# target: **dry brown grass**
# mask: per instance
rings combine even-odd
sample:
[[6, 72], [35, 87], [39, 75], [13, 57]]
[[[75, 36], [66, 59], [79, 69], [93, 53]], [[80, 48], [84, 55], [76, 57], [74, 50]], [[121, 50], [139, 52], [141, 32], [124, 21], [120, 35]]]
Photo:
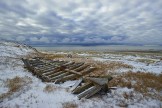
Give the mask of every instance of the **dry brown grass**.
[[95, 70], [93, 74], [98, 75], [102, 75], [100, 74], [105, 75], [112, 74], [109, 72], [113, 72], [112, 73], [116, 70], [122, 68], [126, 68], [131, 69], [134, 67], [132, 66], [121, 62], [111, 61], [106, 63], [97, 61], [94, 62], [93, 60], [93, 62], [94, 66], [98, 69]]
[[9, 88], [9, 92], [16, 92], [17, 91], [23, 86], [24, 82], [23, 78], [21, 78], [17, 76], [16, 77], [12, 79], [8, 79], [6, 83], [7, 83], [7, 87]]
[[50, 93], [58, 89], [61, 89], [59, 87], [55, 87], [55, 86], [51, 84], [47, 84], [45, 88], [44, 87], [44, 92]]
[[133, 67], [133, 66], [126, 64], [122, 62], [111, 61], [113, 62], [109, 62], [106, 64], [106, 68], [109, 68], [107, 69], [112, 70], [122, 68], [128, 68], [132, 69]]
[[100, 54], [102, 52], [96, 51], [90, 51], [86, 53], [90, 54], [94, 54], [92, 55], [96, 54]]
[[139, 92], [143, 94], [145, 96], [149, 96], [153, 98], [157, 98], [161, 100], [162, 100], [162, 96], [158, 95], [159, 94], [157, 93], [162, 91], [162, 74], [158, 75], [157, 75], [150, 73], [139, 72], [135, 73], [131, 72], [127, 72], [127, 73], [120, 75], [115, 78], [111, 81], [110, 80], [109, 85], [110, 87], [115, 86], [125, 87], [130, 88], [134, 88], [134, 90]]
[[7, 81], [5, 83], [9, 90], [8, 91], [8, 92], [1, 95], [0, 96], [0, 100], [4, 100], [3, 99], [8, 97], [12, 95], [14, 93], [19, 91], [19, 89], [20, 91], [22, 87], [27, 85], [28, 84], [32, 82], [30, 78], [28, 77], [20, 77], [16, 76], [15, 78], [11, 79], [7, 79]]
[[78, 105], [76, 103], [72, 102], [64, 102], [66, 103], [62, 103], [62, 107], [65, 108], [78, 108]]
[[41, 58], [42, 57], [48, 60], [57, 59], [66, 57], [66, 55], [64, 54], [41, 54]]

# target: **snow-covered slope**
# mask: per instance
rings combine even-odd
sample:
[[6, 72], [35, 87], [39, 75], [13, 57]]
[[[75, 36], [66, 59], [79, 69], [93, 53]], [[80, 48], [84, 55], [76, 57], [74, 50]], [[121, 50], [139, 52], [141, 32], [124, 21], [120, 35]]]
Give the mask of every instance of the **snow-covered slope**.
[[16, 57], [26, 55], [30, 53], [33, 53], [37, 51], [33, 48], [29, 46], [17, 43], [11, 42], [0, 41], [0, 56], [3, 57], [1, 56], [10, 57]]

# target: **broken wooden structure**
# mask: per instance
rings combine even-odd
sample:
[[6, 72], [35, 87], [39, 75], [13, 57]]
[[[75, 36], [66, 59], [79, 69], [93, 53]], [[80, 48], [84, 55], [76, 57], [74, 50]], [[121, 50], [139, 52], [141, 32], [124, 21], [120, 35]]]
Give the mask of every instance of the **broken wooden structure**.
[[62, 83], [69, 80], [78, 80], [75, 85], [71, 88], [72, 93], [74, 94], [78, 94], [78, 98], [80, 99], [84, 97], [84, 98], [88, 98], [92, 96], [102, 90], [104, 90], [106, 93], [108, 89], [107, 83], [113, 78], [109, 76], [105, 76], [101, 77], [99, 76], [87, 77], [89, 73], [93, 72], [95, 69], [96, 68], [82, 62], [77, 63], [72, 61], [68, 61], [52, 60], [46, 60], [42, 58], [36, 57], [37, 58], [27, 59], [22, 59], [22, 60], [24, 63], [24, 67], [28, 69], [31, 72], [39, 78], [44, 82], [54, 82], [55, 84]]
[[77, 98], [78, 97], [80, 99], [84, 97], [85, 98], [89, 98], [100, 91], [104, 92], [105, 94], [108, 90], [108, 82], [113, 79], [112, 78], [111, 76], [103, 76], [105, 77], [97, 76], [92, 76], [90, 77], [83, 77], [77, 81], [71, 89], [72, 93], [74, 94], [78, 94]]

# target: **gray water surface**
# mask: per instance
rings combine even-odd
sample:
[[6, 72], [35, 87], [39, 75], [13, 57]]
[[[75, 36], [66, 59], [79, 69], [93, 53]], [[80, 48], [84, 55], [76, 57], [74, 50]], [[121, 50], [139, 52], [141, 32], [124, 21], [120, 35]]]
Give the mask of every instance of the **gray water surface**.
[[73, 46], [67, 45], [69, 46], [51, 46], [53, 47], [49, 46], [51, 47], [45, 46], [40, 46], [34, 47], [38, 50], [43, 51], [157, 51], [162, 50], [162, 47], [160, 46], [131, 46], [119, 45], [115, 45], [99, 46]]

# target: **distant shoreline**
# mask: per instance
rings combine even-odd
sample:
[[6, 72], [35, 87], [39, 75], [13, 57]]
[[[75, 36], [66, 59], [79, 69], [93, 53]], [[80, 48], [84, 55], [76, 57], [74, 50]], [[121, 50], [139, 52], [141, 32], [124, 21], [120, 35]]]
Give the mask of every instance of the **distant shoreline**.
[[162, 47], [160, 46], [122, 46], [110, 45], [112, 46], [108, 45], [110, 46], [32, 46], [38, 50], [43, 51], [94, 51], [109, 52], [144, 52], [149, 53], [147, 52], [151, 53], [149, 52], [155, 53], [153, 52], [159, 53], [161, 52], [162, 54]]

